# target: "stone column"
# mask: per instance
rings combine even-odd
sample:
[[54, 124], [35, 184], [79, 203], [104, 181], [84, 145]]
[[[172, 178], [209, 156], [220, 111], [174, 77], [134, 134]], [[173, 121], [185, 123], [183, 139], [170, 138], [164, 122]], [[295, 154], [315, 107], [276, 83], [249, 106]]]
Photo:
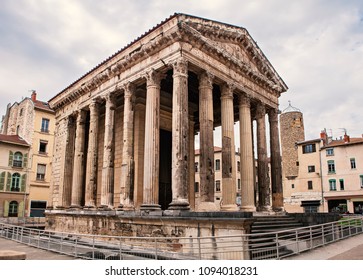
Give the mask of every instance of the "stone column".
[[270, 204], [270, 193], [269, 184], [268, 163], [267, 154], [266, 131], [266, 127], [265, 120], [266, 110], [263, 104], [259, 103], [257, 106], [256, 119], [257, 117], [257, 143], [258, 165], [258, 175], [259, 197], [259, 211], [269, 211], [271, 207]]
[[199, 77], [199, 110], [200, 132], [200, 203], [198, 206], [198, 210], [203, 211], [215, 211], [216, 207], [214, 203], [214, 186], [215, 182], [214, 169], [214, 154], [213, 131], [214, 126], [213, 124], [214, 120], [213, 113], [213, 76], [207, 72], [203, 72]]
[[86, 175], [85, 203], [85, 207], [92, 208], [96, 206], [96, 199], [95, 197], [97, 185], [97, 168], [98, 160], [97, 162], [98, 148], [98, 135], [99, 113], [99, 106], [96, 100], [92, 100], [92, 101], [89, 107], [90, 109], [90, 122], [88, 144], [87, 158]]
[[189, 168], [188, 166], [189, 172], [189, 202], [191, 210], [195, 210], [195, 140], [194, 121], [189, 120], [189, 133], [188, 137], [189, 139]]
[[[65, 147], [63, 142], [59, 143], [59, 146], [55, 149], [62, 147], [62, 157], [64, 157], [64, 161], [61, 161], [62, 173], [60, 177], [60, 186], [63, 186], [63, 188], [60, 199], [60, 205], [56, 208], [66, 208], [70, 207], [71, 203], [72, 191], [73, 167], [74, 161], [75, 135], [76, 129], [76, 124], [75, 120], [73, 116], [68, 116], [66, 120], [64, 120], [66, 133], [65, 138]], [[55, 140], [59, 139], [59, 136]]]
[[234, 125], [234, 117], [233, 96], [233, 92], [234, 86], [225, 84], [221, 88], [221, 113], [222, 135], [222, 196], [223, 202], [220, 210], [227, 211], [237, 211], [236, 198], [236, 172], [235, 167], [236, 163], [235, 156]]
[[85, 111], [79, 109], [76, 124], [76, 130], [75, 147], [73, 169], [74, 167], [72, 181], [71, 204], [71, 208], [80, 208], [82, 199], [83, 190], [84, 168], [84, 164], [85, 134], [85, 115], [86, 117]]
[[270, 129], [270, 141], [271, 163], [271, 171], [272, 205], [273, 209], [277, 211], [283, 211], [283, 198], [282, 177], [281, 158], [279, 138], [278, 117], [278, 108], [271, 108], [268, 113], [269, 117]]
[[239, 112], [240, 134], [240, 164], [241, 186], [241, 205], [240, 209], [247, 212], [256, 211], [254, 196], [255, 180], [254, 165], [253, 142], [253, 132], [251, 123], [252, 123], [250, 103], [250, 99], [247, 95], [242, 95], [239, 99]]
[[113, 208], [113, 199], [114, 177], [114, 126], [115, 104], [115, 100], [111, 93], [108, 93], [105, 98], [106, 98], [105, 123], [104, 146], [103, 157], [102, 180], [101, 191], [101, 208], [108, 210]]
[[134, 113], [135, 85], [129, 83], [124, 86], [124, 102], [123, 135], [122, 164], [121, 168], [120, 191], [120, 203], [119, 208], [126, 210], [133, 210], [134, 208], [133, 198], [134, 176], [134, 151], [133, 147], [134, 143]]
[[147, 84], [146, 101], [145, 128], [144, 158], [144, 168], [143, 199], [143, 203], [140, 208], [142, 210], [160, 210], [160, 205], [158, 204], [159, 194], [159, 169], [160, 137], [160, 84], [162, 77], [159, 73], [154, 70], [150, 70], [146, 75]]
[[186, 59], [180, 56], [173, 64], [173, 86], [172, 131], [172, 201], [168, 209], [173, 210], [189, 210], [188, 192], [189, 180], [188, 174], [189, 174], [188, 166], [189, 148], [189, 131], [188, 98], [188, 63]]

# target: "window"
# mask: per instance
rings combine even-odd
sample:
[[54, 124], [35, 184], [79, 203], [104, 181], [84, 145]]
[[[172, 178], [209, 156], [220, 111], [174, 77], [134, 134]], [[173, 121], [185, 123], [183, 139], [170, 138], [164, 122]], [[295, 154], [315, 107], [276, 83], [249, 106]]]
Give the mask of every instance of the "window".
[[19, 173], [14, 173], [12, 176], [11, 187], [10, 191], [15, 192], [19, 192], [20, 190], [20, 181], [21, 177]]
[[9, 212], [8, 216], [11, 217], [17, 217], [18, 215], [18, 202], [14, 201], [11, 201], [9, 204]]
[[195, 182], [194, 189], [196, 193], [199, 192], [199, 182]]
[[18, 125], [16, 129], [16, 135], [19, 135], [20, 130], [20, 126]]
[[216, 180], [215, 184], [216, 192], [220, 192], [221, 191], [221, 187], [220, 180]]
[[344, 190], [344, 180], [342, 179], [339, 180], [340, 184], [340, 190]]
[[42, 119], [41, 128], [41, 132], [49, 133], [47, 132], [49, 132], [49, 119], [43, 118]]
[[220, 170], [220, 159], [217, 159], [215, 162], [215, 170]]
[[313, 182], [312, 181], [308, 181], [308, 189], [311, 190], [313, 189]]
[[18, 152], [16, 152], [15, 154], [14, 152], [13, 159], [13, 165], [11, 166], [15, 167], [19, 167], [21, 168], [23, 164], [23, 157], [22, 153]]
[[330, 148], [326, 149], [326, 155], [329, 156], [333, 156], [334, 154], [334, 149], [333, 148]]
[[328, 173], [335, 173], [335, 164], [333, 160], [329, 160], [328, 163]]
[[308, 172], [310, 173], [315, 172], [315, 166], [308, 166]]
[[21, 108], [20, 111], [19, 116], [22, 116], [23, 114], [23, 108]]
[[237, 161], [237, 171], [240, 172], [240, 161]]
[[195, 172], [198, 172], [198, 162], [195, 162]]
[[302, 146], [303, 152], [304, 154], [309, 153], [317, 152], [316, 151], [316, 145], [314, 144], [306, 144], [308, 145], [304, 145]]
[[46, 141], [40, 140], [39, 147], [39, 153], [42, 154], [46, 154], [47, 152], [47, 146], [48, 142]]
[[295, 187], [295, 185], [293, 184], [291, 186], [293, 190]]
[[296, 161], [296, 166], [299, 166], [299, 161]]
[[241, 190], [241, 181], [239, 178], [237, 181], [237, 186], [238, 190]]
[[37, 171], [36, 180], [40, 181], [44, 181], [45, 180], [46, 166], [45, 164], [38, 164], [37, 167]]
[[363, 188], [363, 175], [360, 175], [360, 187]]
[[356, 163], [355, 158], [352, 158], [350, 159], [351, 169], [356, 169]]
[[336, 191], [336, 180], [335, 179], [331, 179], [330, 181], [329, 179], [329, 187], [330, 191]]

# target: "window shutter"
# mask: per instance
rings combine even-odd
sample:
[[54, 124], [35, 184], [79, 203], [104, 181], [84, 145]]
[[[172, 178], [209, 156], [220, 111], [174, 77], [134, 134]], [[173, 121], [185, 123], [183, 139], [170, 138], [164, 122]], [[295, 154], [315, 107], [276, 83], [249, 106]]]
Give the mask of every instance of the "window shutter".
[[23, 217], [24, 215], [24, 203], [22, 200], [19, 204], [18, 209], [18, 217]]
[[11, 181], [12, 177], [10, 171], [9, 173], [8, 171], [7, 176], [6, 191], [10, 191], [11, 185]]
[[24, 174], [23, 176], [22, 174], [21, 181], [21, 192], [25, 192], [26, 190], [26, 174]]
[[27, 168], [28, 158], [28, 154], [24, 154], [23, 159], [23, 168]]
[[9, 201], [6, 201], [5, 199], [4, 204], [4, 217], [8, 217], [9, 211]]
[[12, 166], [13, 164], [13, 152], [11, 151], [9, 151], [9, 164], [7, 165]]
[[4, 190], [5, 180], [5, 176], [6, 172], [2, 172], [0, 175], [0, 191], [3, 191]]

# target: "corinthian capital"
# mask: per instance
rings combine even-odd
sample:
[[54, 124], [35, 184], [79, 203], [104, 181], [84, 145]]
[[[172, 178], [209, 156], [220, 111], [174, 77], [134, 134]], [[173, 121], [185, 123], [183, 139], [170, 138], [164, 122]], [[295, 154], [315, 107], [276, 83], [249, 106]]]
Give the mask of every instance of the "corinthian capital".
[[257, 106], [256, 114], [256, 118], [260, 118], [264, 117], [266, 113], [266, 109], [264, 104], [260, 103], [258, 103]]
[[171, 63], [173, 67], [174, 73], [174, 75], [183, 75], [187, 76], [188, 74], [188, 61], [184, 57], [180, 57]]
[[245, 94], [240, 94], [239, 97], [239, 106], [245, 106], [250, 107], [251, 103], [251, 97], [249, 95]]
[[203, 71], [199, 76], [200, 87], [208, 87], [212, 88], [213, 86], [213, 82], [214, 76], [210, 73], [206, 71]]
[[127, 97], [131, 97], [135, 93], [136, 87], [133, 83], [129, 82], [128, 82], [122, 86], [123, 90], [124, 90], [125, 98]]
[[151, 69], [145, 73], [145, 77], [147, 81], [147, 86], [155, 86], [160, 87], [161, 80], [164, 78], [165, 78], [165, 74], [163, 74], [153, 69]]
[[235, 88], [236, 88], [235, 84], [231, 83], [224, 83], [221, 87], [221, 97], [224, 98], [233, 98], [233, 93]]

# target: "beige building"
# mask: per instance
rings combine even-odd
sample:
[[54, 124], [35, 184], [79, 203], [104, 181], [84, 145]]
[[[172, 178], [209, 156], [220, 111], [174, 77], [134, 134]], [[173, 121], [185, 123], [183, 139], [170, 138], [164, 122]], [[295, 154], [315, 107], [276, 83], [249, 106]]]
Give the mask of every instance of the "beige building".
[[321, 152], [322, 176], [324, 201], [326, 209], [330, 212], [338, 211], [343, 212], [358, 213], [362, 213], [363, 203], [363, 138], [352, 138], [345, 134], [340, 140], [331, 140], [326, 137], [322, 138], [326, 144], [322, 147]]
[[[214, 161], [215, 159], [214, 168], [215, 183], [214, 196], [215, 210], [220, 211], [223, 205], [222, 192], [223, 187], [222, 182], [223, 182], [222, 173], [223, 168], [222, 167], [223, 162], [222, 159], [222, 147], [214, 147]], [[198, 206], [200, 203], [200, 195], [199, 191], [200, 187], [200, 173], [199, 175], [200, 167], [200, 151], [198, 148], [195, 152], [195, 200], [196, 210], [198, 210]], [[235, 165], [234, 167], [236, 171], [235, 181], [234, 181], [236, 196], [236, 205], [240, 207], [241, 201], [241, 187], [240, 164], [240, 157], [239, 153], [235, 153]]]
[[34, 90], [30, 98], [24, 98], [21, 102], [8, 105], [6, 113], [2, 121], [2, 126], [1, 133], [8, 135], [17, 135], [26, 141], [30, 145], [29, 158], [28, 187], [27, 189], [29, 202], [26, 208], [26, 216], [43, 216], [49, 199], [49, 192], [51, 177], [51, 166], [53, 151], [55, 122], [54, 121], [54, 112], [49, 107], [48, 103], [43, 101], [37, 100], [37, 95]]
[[284, 201], [284, 207], [287, 212], [331, 212], [336, 211], [343, 212], [358, 213], [363, 206], [363, 138], [351, 138], [347, 135], [338, 140], [333, 140], [327, 134], [325, 130], [322, 131], [319, 139], [305, 140], [304, 129], [303, 116], [299, 109], [292, 107], [291, 104], [280, 114], [281, 139], [282, 149]]
[[29, 145], [27, 142], [17, 135], [8, 135], [0, 134], [0, 217], [25, 217], [25, 210], [28, 205], [28, 196], [29, 192], [28, 188], [29, 168], [28, 170]]

